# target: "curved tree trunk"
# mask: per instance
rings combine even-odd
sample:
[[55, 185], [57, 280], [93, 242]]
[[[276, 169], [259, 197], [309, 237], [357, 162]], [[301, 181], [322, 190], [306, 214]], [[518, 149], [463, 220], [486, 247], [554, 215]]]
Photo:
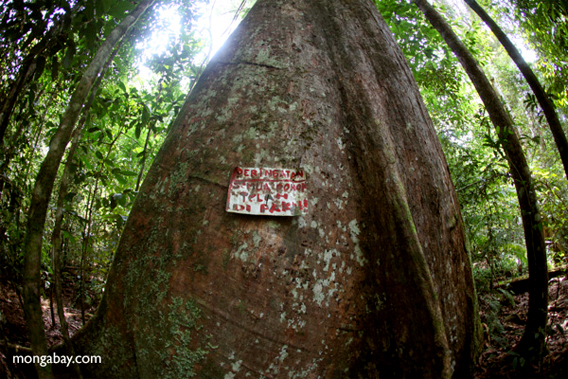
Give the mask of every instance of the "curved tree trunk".
[[523, 150], [510, 116], [503, 105], [497, 93], [475, 59], [441, 16], [426, 0], [414, 0], [434, 28], [436, 28], [457, 57], [472, 81], [486, 108], [504, 149], [516, 190], [522, 217], [526, 245], [531, 286], [529, 293], [529, 308], [527, 322], [524, 334], [517, 348], [520, 353], [531, 360], [535, 359], [546, 353], [545, 339], [546, 333], [548, 298], [548, 277], [544, 239], [540, 214], [532, 178]]
[[[459, 208], [441, 148], [407, 63], [389, 30], [370, 0], [259, 0], [205, 71], [180, 113], [143, 184], [124, 231], [101, 303], [94, 318], [73, 338], [81, 355], [102, 355], [102, 364], [81, 367], [92, 376], [125, 378], [178, 377], [220, 378], [224, 377], [323, 378], [431, 377], [444, 378], [468, 373], [475, 355], [477, 315], [475, 294]], [[306, 171], [309, 202], [308, 214], [292, 217], [252, 216], [225, 212], [229, 175], [235, 166], [254, 167], [301, 168]]]
[[535, 74], [520, 53], [507, 36], [495, 22], [475, 0], [464, 0], [491, 29], [495, 36], [496, 36], [517, 66], [527, 81], [541, 107], [549, 125], [562, 161], [567, 179], [568, 177], [568, 142], [557, 114], [553, 103], [547, 95], [544, 89]]
[[[24, 298], [24, 307], [31, 345], [34, 355], [47, 355], [47, 347], [44, 330], [40, 300], [40, 277], [41, 255], [44, 228], [48, 206], [60, 163], [79, 115], [94, 83], [113, 50], [129, 29], [155, 0], [145, 0], [140, 3], [111, 33], [99, 49], [79, 82], [61, 119], [60, 125], [50, 142], [49, 150], [40, 167], [34, 186], [27, 222], [23, 248], [24, 256], [23, 288]], [[42, 368], [38, 363], [36, 369], [40, 377], [52, 377], [50, 364]]]

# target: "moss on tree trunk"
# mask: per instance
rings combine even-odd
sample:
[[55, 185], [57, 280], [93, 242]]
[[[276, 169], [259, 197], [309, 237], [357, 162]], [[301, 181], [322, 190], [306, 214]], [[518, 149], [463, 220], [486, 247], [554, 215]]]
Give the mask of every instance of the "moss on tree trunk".
[[[179, 377], [180, 371], [192, 373], [201, 378], [252, 377], [444, 377], [468, 373], [473, 363], [477, 331], [476, 300], [459, 208], [441, 148], [404, 57], [371, 1], [313, 0], [260, 0], [207, 68], [183, 108], [141, 188], [122, 237], [100, 308], [92, 321], [74, 339], [82, 354], [103, 354], [103, 364], [81, 368], [92, 375], [111, 377]], [[292, 217], [249, 216], [224, 212], [230, 174], [234, 166], [301, 168], [307, 172], [309, 207], [307, 215]]]

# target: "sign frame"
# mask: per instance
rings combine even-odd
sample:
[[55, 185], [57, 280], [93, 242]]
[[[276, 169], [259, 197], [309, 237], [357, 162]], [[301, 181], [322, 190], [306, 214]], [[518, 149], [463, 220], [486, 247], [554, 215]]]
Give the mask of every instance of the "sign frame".
[[269, 216], [296, 216], [306, 214], [308, 209], [306, 174], [303, 169], [237, 167], [233, 169], [230, 179], [226, 205], [226, 212], [254, 215]]

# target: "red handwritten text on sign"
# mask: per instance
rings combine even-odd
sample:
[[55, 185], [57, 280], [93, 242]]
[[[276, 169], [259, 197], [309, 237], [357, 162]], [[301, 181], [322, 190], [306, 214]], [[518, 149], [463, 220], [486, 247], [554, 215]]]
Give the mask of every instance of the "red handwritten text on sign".
[[306, 186], [306, 177], [303, 170], [275, 168], [248, 168], [236, 167], [231, 176], [226, 207], [226, 211], [230, 212], [259, 215], [286, 216], [300, 215], [306, 213], [308, 205]]

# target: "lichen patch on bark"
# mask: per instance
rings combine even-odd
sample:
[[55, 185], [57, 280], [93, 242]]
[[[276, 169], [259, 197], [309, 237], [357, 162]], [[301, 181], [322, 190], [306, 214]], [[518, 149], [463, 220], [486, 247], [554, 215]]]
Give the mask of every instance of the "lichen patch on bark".
[[[288, 378], [410, 376], [449, 377], [454, 369], [465, 373], [470, 362], [475, 321], [472, 280], [457, 203], [439, 143], [402, 54], [371, 1], [315, 0], [259, 0], [223, 49], [210, 63], [177, 119], [143, 185], [123, 235], [102, 308], [93, 322], [113, 322], [119, 314], [131, 321], [123, 337], [132, 343], [138, 369], [165, 370], [153, 361], [167, 345], [158, 335], [172, 336], [172, 322], [160, 312], [181, 298], [192, 303], [199, 312], [199, 327], [191, 330], [189, 348], [192, 352], [207, 351], [191, 369], [200, 377], [284, 377]], [[299, 167], [308, 174], [309, 212], [302, 216], [273, 218], [224, 212], [229, 176], [234, 167]], [[125, 377], [137, 377], [131, 364], [119, 372]]]

